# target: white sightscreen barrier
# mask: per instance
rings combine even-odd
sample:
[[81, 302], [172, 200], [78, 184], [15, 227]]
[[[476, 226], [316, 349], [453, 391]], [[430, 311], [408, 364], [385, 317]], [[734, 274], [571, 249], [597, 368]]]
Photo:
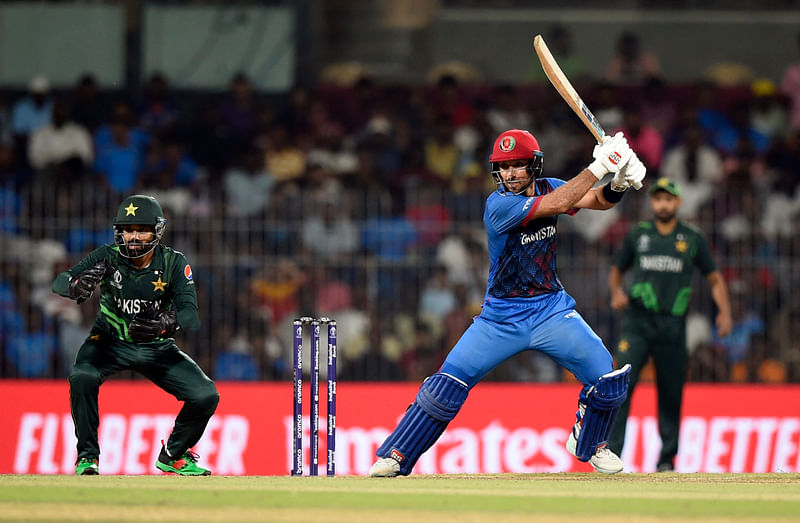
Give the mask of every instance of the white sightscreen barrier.
[[16, 3], [0, 6], [0, 84], [10, 87], [25, 88], [33, 75], [44, 73], [55, 87], [72, 86], [83, 72], [92, 72], [102, 87], [112, 88], [120, 86], [124, 79], [124, 14], [122, 6], [94, 5], [55, 6], [51, 4], [35, 4]]
[[188, 7], [149, 6], [145, 8], [143, 39], [143, 60], [145, 77], [156, 71], [163, 72], [174, 87], [187, 89], [225, 89], [234, 73], [244, 72], [257, 89], [264, 91], [286, 91], [293, 86], [295, 59], [295, 29], [294, 12], [291, 8], [273, 7], [267, 8], [226, 6]]

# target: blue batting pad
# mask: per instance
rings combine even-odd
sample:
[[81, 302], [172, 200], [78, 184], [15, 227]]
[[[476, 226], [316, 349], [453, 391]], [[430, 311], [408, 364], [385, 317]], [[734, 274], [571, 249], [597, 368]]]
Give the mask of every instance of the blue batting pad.
[[466, 384], [446, 374], [437, 373], [430, 377], [423, 383], [413, 404], [407, 409], [406, 413], [394, 431], [377, 450], [376, 455], [380, 457], [392, 457], [400, 463], [400, 475], [408, 475], [421, 455], [435, 443], [458, 412], [466, 400], [469, 390]]
[[595, 385], [589, 389], [587, 393], [581, 393], [581, 402], [586, 406], [581, 423], [581, 428], [576, 447], [576, 456], [581, 461], [588, 461], [594, 454], [596, 448], [601, 445], [606, 444], [619, 408], [626, 399], [631, 368], [630, 363], [619, 369], [601, 376]]

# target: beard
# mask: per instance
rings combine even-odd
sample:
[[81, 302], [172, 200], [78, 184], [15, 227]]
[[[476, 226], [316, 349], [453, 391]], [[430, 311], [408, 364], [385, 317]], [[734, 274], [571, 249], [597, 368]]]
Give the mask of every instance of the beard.
[[658, 222], [665, 223], [671, 222], [676, 216], [676, 212], [662, 211], [654, 213], [655, 218]]

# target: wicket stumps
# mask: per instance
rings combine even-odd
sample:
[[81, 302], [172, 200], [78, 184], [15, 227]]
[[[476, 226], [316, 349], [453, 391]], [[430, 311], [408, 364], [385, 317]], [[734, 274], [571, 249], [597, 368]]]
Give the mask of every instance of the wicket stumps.
[[335, 476], [336, 387], [336, 354], [337, 346], [336, 321], [326, 317], [315, 318], [309, 317], [301, 317], [293, 321], [293, 431], [292, 466], [291, 475], [300, 477], [303, 473], [303, 412], [302, 389], [303, 366], [302, 361], [303, 339], [303, 327], [309, 324], [311, 328], [311, 354], [310, 387], [311, 402], [310, 413], [310, 456], [309, 475], [318, 476], [319, 454], [319, 372], [320, 342], [320, 324], [327, 324], [327, 452], [326, 468], [328, 476]]

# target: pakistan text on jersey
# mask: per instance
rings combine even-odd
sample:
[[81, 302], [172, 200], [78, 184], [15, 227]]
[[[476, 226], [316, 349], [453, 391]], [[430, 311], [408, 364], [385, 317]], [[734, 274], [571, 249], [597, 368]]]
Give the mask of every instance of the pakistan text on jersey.
[[114, 297], [118, 310], [125, 314], [135, 314], [140, 312], [146, 308], [151, 303], [155, 303], [156, 309], [160, 309], [160, 304], [158, 301], [152, 302], [151, 300], [135, 299], [123, 299], [116, 297]]
[[525, 245], [535, 241], [540, 241], [552, 237], [556, 234], [556, 227], [553, 225], [549, 225], [542, 228], [535, 232], [531, 233], [525, 233], [521, 234], [521, 245]]
[[681, 273], [683, 270], [683, 259], [669, 256], [659, 255], [655, 255], [651, 256], [640, 256], [639, 265], [642, 270], [661, 272]]

